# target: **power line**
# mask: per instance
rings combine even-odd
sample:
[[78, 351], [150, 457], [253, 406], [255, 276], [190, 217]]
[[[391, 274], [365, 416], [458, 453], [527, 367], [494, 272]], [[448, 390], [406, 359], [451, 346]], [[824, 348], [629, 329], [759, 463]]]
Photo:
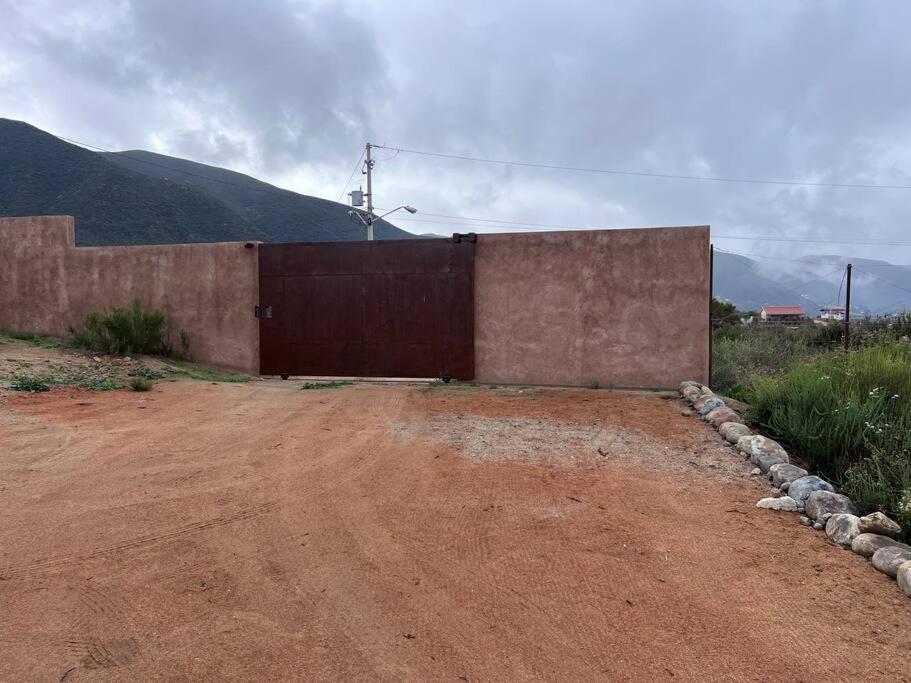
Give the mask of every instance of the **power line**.
[[343, 199], [345, 192], [350, 184], [355, 174], [359, 168], [363, 159], [366, 150], [362, 150], [358, 160], [355, 165], [337, 201], [339, 202]]
[[876, 274], [857, 267], [855, 265], [854, 270], [862, 272], [883, 282], [895, 288], [908, 293], [911, 293], [911, 289], [898, 285]]
[[496, 159], [442, 153], [379, 145], [374, 145], [377, 147], [417, 155], [440, 158], [510, 166], [602, 174], [657, 178], [704, 181], [757, 184], [833, 188], [910, 190], [911, 185], [891, 185], [848, 183], [835, 183], [724, 177], [687, 175], [666, 173], [657, 173], [570, 166]]
[[[62, 136], [56, 135], [61, 140], [97, 151], [120, 156], [141, 163], [210, 182], [214, 182], [247, 191], [266, 192], [280, 191], [291, 192], [274, 186], [267, 188], [252, 187], [174, 167], [130, 155], [124, 152], [113, 152], [107, 149]], [[714, 234], [713, 239], [747, 240], [781, 242], [860, 245], [871, 246], [911, 246], [911, 242], [894, 241], [814, 239], [761, 236], [749, 236]], [[598, 226], [585, 226], [526, 222], [422, 212], [422, 215], [462, 221], [554, 229], [581, 230], [606, 229]], [[470, 223], [453, 223], [446, 221], [432, 221], [421, 218], [412, 218], [402, 217], [397, 220], [435, 224], [458, 225], [465, 227], [477, 227]], [[338, 200], [341, 201], [363, 158], [364, 152], [362, 152]], [[400, 152], [440, 156], [447, 156], [379, 145], [373, 146]], [[531, 166], [541, 166], [536, 164], [525, 164], [521, 162], [503, 162], [465, 157], [464, 159]], [[577, 169], [570, 167], [553, 167], [571, 170], [591, 170], [595, 172], [614, 173], [614, 171], [601, 171], [594, 169]], [[874, 186], [887, 189], [904, 189], [897, 186]], [[652, 174], [632, 174], [636, 175], [654, 175]], [[760, 181], [772, 183], [776, 181]]]
[[[747, 240], [781, 242], [832, 244], [844, 244], [868, 246], [906, 246], [911, 247], [911, 241], [894, 241], [821, 239], [799, 238], [713, 234], [713, 239]], [[511, 225], [523, 227], [536, 227], [553, 229], [582, 230], [611, 229], [599, 226], [585, 225], [550, 224], [453, 215], [426, 212], [422, 211], [422, 215], [431, 217], [503, 225]], [[472, 223], [449, 223], [445, 221], [439, 221], [427, 220], [420, 217], [403, 217], [396, 220], [403, 220], [426, 223], [460, 225], [472, 227]], [[386, 209], [377, 209], [381, 211]]]

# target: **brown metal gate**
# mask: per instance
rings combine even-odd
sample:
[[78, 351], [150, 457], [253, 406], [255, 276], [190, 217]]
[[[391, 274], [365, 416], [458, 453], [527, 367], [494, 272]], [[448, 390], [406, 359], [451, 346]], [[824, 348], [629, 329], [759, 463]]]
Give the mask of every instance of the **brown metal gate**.
[[475, 235], [455, 236], [451, 239], [321, 243], [261, 244], [259, 256], [260, 300], [260, 357], [262, 374], [287, 375], [402, 377], [449, 377], [466, 380], [474, 377], [474, 312], [473, 299]]

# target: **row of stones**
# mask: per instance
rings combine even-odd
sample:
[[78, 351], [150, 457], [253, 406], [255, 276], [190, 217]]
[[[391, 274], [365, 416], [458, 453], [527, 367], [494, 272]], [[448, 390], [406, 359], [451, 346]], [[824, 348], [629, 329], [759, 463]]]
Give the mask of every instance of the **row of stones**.
[[754, 475], [766, 475], [776, 495], [757, 502], [757, 507], [792, 512], [804, 513], [800, 520], [801, 524], [821, 530], [834, 542], [870, 559], [876, 569], [896, 579], [902, 591], [911, 597], [911, 546], [898, 541], [902, 531], [898, 524], [879, 511], [861, 517], [856, 506], [847, 496], [836, 492], [830, 483], [792, 464], [785, 449], [772, 439], [752, 433], [737, 413], [707, 387], [695, 381], [686, 381], [679, 384], [678, 391], [693, 407], [698, 415], [717, 429], [726, 442], [755, 464]]

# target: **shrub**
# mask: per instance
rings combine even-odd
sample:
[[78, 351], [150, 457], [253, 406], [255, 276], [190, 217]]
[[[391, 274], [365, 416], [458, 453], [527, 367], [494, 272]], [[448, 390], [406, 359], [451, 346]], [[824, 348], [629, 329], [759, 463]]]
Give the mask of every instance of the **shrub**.
[[842, 478], [846, 468], [870, 456], [875, 448], [885, 445], [897, 429], [901, 432], [911, 410], [911, 344], [893, 343], [850, 352], [825, 354], [808, 364], [795, 366], [779, 377], [757, 381], [748, 396], [751, 407], [750, 418], [762, 425], [776, 437], [791, 445], [805, 461], [836, 481]]
[[46, 379], [38, 377], [31, 377], [26, 375], [18, 374], [13, 376], [11, 386], [12, 389], [17, 391], [40, 392], [44, 392], [49, 391], [50, 385]]
[[762, 327], [754, 325], [722, 328], [715, 332], [713, 342], [713, 362], [711, 384], [716, 391], [741, 398], [755, 380], [782, 372], [798, 362], [809, 360], [826, 351], [828, 344], [819, 338], [816, 330], [808, 328], [791, 329], [782, 327]]
[[[168, 340], [168, 320], [161, 311], [144, 309], [138, 298], [130, 308], [113, 307], [109, 312], [94, 312], [87, 314], [82, 330], [72, 330], [74, 343], [79, 346], [112, 354], [151, 354], [165, 356], [174, 356], [176, 352]], [[185, 335], [181, 335], [181, 342], [184, 346], [187, 340]]]
[[881, 510], [895, 519], [902, 527], [905, 539], [911, 541], [911, 450], [907, 446], [911, 441], [911, 434], [905, 433], [905, 448], [891, 449], [887, 447], [877, 447], [871, 456], [852, 466], [846, 473], [844, 484], [845, 492], [864, 510]]
[[142, 377], [135, 377], [130, 380], [129, 384], [132, 390], [138, 392], [146, 392], [151, 390], [153, 386], [153, 382]]

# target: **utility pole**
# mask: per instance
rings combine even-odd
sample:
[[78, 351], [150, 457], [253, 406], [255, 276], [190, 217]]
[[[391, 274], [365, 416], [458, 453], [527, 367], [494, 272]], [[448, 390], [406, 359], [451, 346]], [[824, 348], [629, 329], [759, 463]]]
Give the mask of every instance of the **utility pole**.
[[[352, 209], [348, 211], [348, 218], [360, 220], [366, 228], [368, 241], [374, 241], [374, 223], [391, 214], [402, 209], [411, 214], [417, 213], [417, 209], [409, 205], [402, 205], [390, 210], [386, 210], [384, 214], [376, 216], [374, 212], [374, 207], [372, 187], [372, 172], [375, 162], [372, 158], [372, 144], [367, 142], [365, 153], [365, 167], [361, 174], [366, 175], [367, 191], [363, 192], [360, 188], [349, 193]], [[365, 195], [367, 199], [367, 206], [366, 215], [353, 209], [362, 206]]]
[[372, 145], [368, 142], [366, 145], [366, 178], [367, 186], [367, 215], [366, 219], [367, 229], [367, 241], [374, 241], [374, 232], [373, 225], [375, 218], [373, 210], [372, 175], [372, 170], [374, 163], [371, 156]]
[[849, 351], [850, 341], [850, 317], [851, 295], [852, 264], [847, 264], [846, 281], [846, 302], [844, 328], [844, 347], [845, 351]]

